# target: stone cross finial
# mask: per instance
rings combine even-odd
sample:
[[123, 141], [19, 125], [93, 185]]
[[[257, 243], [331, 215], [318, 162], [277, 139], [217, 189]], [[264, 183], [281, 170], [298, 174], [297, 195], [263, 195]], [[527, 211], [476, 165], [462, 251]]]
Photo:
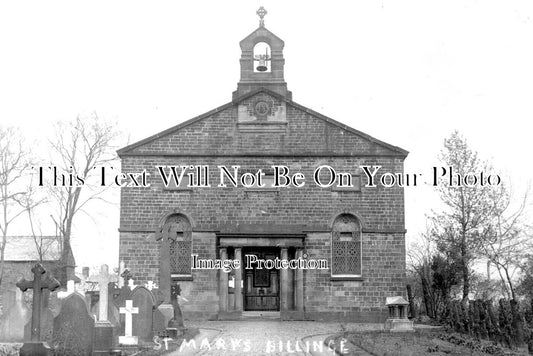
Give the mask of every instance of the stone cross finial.
[[257, 14], [260, 18], [260, 27], [264, 27], [264, 17], [267, 13], [267, 12], [262, 5], [256, 12]]
[[60, 283], [54, 278], [47, 276], [41, 281], [42, 276], [46, 271], [44, 267], [38, 262], [31, 270], [34, 274], [34, 278], [31, 282], [23, 278], [16, 283], [16, 286], [23, 292], [29, 289], [33, 289], [33, 303], [32, 308], [31, 331], [31, 341], [40, 341], [40, 328], [41, 306], [41, 298], [44, 288], [53, 291], [59, 287]]

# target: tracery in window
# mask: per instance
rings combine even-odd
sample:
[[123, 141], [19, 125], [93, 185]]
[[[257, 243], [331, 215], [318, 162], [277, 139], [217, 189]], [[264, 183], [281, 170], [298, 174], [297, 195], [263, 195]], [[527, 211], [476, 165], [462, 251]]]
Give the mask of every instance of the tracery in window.
[[340, 214], [335, 220], [333, 224], [332, 239], [332, 276], [361, 276], [362, 272], [362, 264], [361, 225], [358, 219], [354, 216], [350, 214]]

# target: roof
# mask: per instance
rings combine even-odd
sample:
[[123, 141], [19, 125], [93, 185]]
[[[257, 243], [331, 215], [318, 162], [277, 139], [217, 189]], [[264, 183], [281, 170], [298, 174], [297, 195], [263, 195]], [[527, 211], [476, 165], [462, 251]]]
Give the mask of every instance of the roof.
[[[4, 261], [36, 261], [40, 260], [36, 244], [33, 236], [8, 236], [4, 254], [5, 252]], [[37, 238], [42, 241], [43, 251], [43, 261], [55, 261], [59, 259], [60, 255], [60, 238], [56, 236], [38, 236]]]
[[263, 87], [260, 87], [234, 99], [230, 102], [216, 108], [198, 116], [165, 130], [139, 141], [122, 148], [117, 151], [119, 156], [124, 156], [136, 148], [170, 134], [222, 111], [232, 107], [240, 102], [257, 94], [263, 92], [279, 99], [294, 107], [328, 123], [366, 139], [380, 146], [385, 147], [394, 152], [399, 156], [404, 157], [408, 156], [408, 151], [401, 148], [379, 140], [369, 135], [337, 121], [295, 102], [280, 94]]

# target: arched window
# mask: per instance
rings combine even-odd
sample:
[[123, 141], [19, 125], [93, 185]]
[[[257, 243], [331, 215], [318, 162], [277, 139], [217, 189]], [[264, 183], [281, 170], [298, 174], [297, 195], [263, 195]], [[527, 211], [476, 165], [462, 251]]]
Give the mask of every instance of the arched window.
[[169, 239], [170, 253], [170, 267], [171, 275], [178, 277], [181, 276], [191, 276], [191, 263], [192, 241], [192, 231], [190, 222], [184, 215], [176, 214], [168, 217], [163, 227], [162, 231], [163, 237]]
[[259, 42], [254, 46], [253, 50], [254, 68], [253, 67], [254, 72], [271, 72], [271, 57], [270, 46], [265, 42]]
[[362, 272], [362, 240], [361, 225], [358, 219], [354, 216], [350, 214], [340, 214], [335, 220], [333, 224], [332, 239], [332, 276], [361, 276]]

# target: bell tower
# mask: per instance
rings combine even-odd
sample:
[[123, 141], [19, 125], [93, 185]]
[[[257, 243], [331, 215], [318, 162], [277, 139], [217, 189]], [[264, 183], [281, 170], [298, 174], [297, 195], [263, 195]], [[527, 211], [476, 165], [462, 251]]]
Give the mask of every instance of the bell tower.
[[285, 61], [283, 55], [284, 41], [265, 28], [264, 21], [264, 16], [268, 13], [262, 6], [256, 12], [260, 19], [258, 28], [240, 42], [241, 51], [240, 66], [240, 79], [237, 90], [233, 94], [233, 99], [237, 98], [247, 93], [260, 88], [266, 88], [272, 91], [280, 94], [286, 97], [290, 100], [292, 96], [291, 92], [287, 90], [287, 84], [284, 79], [284, 65]]

